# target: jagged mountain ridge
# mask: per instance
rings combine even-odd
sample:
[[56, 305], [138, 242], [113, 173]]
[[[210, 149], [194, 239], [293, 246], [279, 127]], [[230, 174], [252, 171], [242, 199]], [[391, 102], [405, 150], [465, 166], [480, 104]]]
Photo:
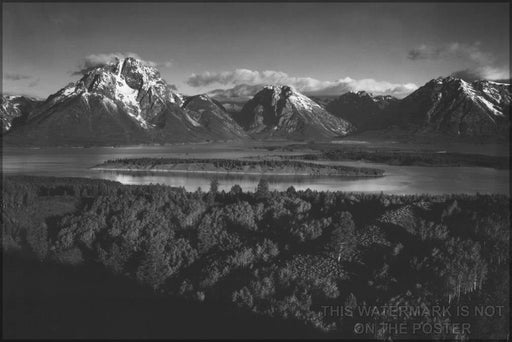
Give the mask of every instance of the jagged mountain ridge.
[[442, 77], [430, 81], [420, 88], [402, 100], [398, 104], [389, 115], [393, 115], [403, 123], [421, 133], [440, 132], [458, 136], [481, 136], [504, 135], [508, 134], [510, 122], [510, 108], [511, 96], [510, 85], [506, 84], [483, 80], [469, 83], [461, 79], [450, 77]]
[[158, 70], [132, 57], [87, 70], [79, 80], [68, 85], [43, 101], [23, 97], [3, 96], [1, 109], [3, 130], [12, 129], [3, 136], [7, 143], [39, 145], [96, 145], [183, 142], [238, 139], [250, 136], [258, 138], [322, 139], [340, 137], [355, 131], [378, 130], [397, 126], [409, 135], [435, 132], [455, 136], [507, 136], [510, 125], [510, 85], [492, 81], [477, 81], [469, 83], [453, 77], [442, 77], [430, 81], [402, 100], [389, 96], [374, 96], [367, 92], [346, 93], [323, 105], [287, 86], [265, 86], [248, 102], [226, 108], [216, 99], [206, 95], [191, 96], [185, 99], [161, 78]]
[[354, 124], [358, 130], [373, 129], [379, 128], [383, 124], [381, 115], [383, 111], [391, 105], [396, 104], [399, 100], [393, 96], [385, 95], [374, 96], [373, 94], [362, 91], [357, 92], [348, 92], [327, 103], [326, 106], [326, 110], [335, 115]]
[[25, 96], [1, 95], [0, 112], [0, 118], [2, 122], [2, 133], [6, 132], [15, 126], [23, 123], [27, 118], [30, 112], [34, 110], [36, 107], [42, 103], [42, 101], [31, 97]]
[[175, 92], [161, 77], [157, 69], [143, 64], [140, 60], [129, 57], [114, 63], [87, 70], [79, 81], [70, 84], [51, 96], [40, 106], [29, 115], [26, 124], [14, 130], [6, 136], [8, 141], [48, 145], [91, 145], [147, 143], [184, 142], [237, 138], [237, 135], [219, 136], [218, 132], [211, 132], [199, 122], [194, 119], [194, 113], [183, 107], [183, 97]]
[[326, 109], [335, 115], [347, 120], [354, 124], [359, 131], [374, 130], [381, 130], [394, 127], [401, 131], [400, 135], [422, 135], [434, 133], [449, 136], [476, 137], [507, 136], [510, 125], [510, 101], [511, 97], [510, 84], [482, 80], [469, 83], [455, 77], [439, 77], [428, 82], [405, 98], [399, 100], [390, 96], [374, 96], [366, 92], [346, 93], [326, 104]]
[[318, 139], [331, 138], [345, 135], [353, 131], [354, 127], [349, 123], [329, 113], [322, 107], [312, 100], [289, 86], [266, 86], [246, 103], [239, 114], [235, 115], [237, 122], [253, 136], [258, 138], [281, 137], [296, 139]]
[[187, 97], [183, 104], [183, 108], [190, 110], [195, 121], [207, 129], [214, 137], [219, 139], [228, 137], [233, 138], [248, 138], [247, 134], [229, 114], [222, 104], [214, 99], [205, 94]]

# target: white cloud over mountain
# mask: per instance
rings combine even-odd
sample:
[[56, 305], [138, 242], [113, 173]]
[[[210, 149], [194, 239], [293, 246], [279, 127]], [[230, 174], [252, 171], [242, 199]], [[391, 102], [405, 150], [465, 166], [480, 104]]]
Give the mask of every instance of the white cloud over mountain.
[[168, 68], [172, 66], [172, 60], [165, 61], [160, 63], [144, 59], [140, 57], [137, 53], [129, 52], [122, 53], [118, 52], [108, 53], [93, 54], [86, 56], [79, 67], [78, 71], [72, 72], [75, 74], [80, 74], [92, 68], [109, 64], [114, 63], [117, 59], [121, 60], [128, 57], [132, 57], [142, 61], [146, 65], [159, 68], [164, 67]]
[[436, 46], [423, 44], [409, 51], [408, 58], [412, 60], [423, 60], [442, 59], [454, 57], [475, 62], [481, 64], [485, 64], [491, 62], [494, 58], [492, 54], [482, 51], [480, 42], [476, 42], [472, 44], [466, 44], [457, 42], [453, 42]]
[[232, 71], [216, 72], [206, 72], [199, 74], [192, 74], [187, 80], [187, 84], [193, 87], [203, 87], [215, 84], [233, 86], [232, 90], [248, 91], [249, 88], [235, 87], [241, 85], [252, 86], [266, 84], [279, 84], [292, 86], [299, 91], [304, 93], [322, 95], [339, 95], [346, 92], [363, 90], [377, 94], [388, 94], [398, 96], [403, 96], [417, 89], [417, 85], [410, 83], [401, 84], [384, 81], [379, 81], [372, 79], [364, 79], [358, 80], [348, 77], [332, 81], [325, 81], [319, 80], [309, 77], [297, 77], [291, 76], [284, 72], [271, 70], [261, 71], [257, 71], [246, 69], [237, 69]]
[[510, 74], [508, 70], [504, 68], [498, 68], [490, 66], [479, 66], [474, 68], [469, 68], [453, 72], [451, 75], [452, 76], [463, 79], [466, 81], [485, 80], [502, 80], [510, 78]]
[[3, 74], [3, 79], [12, 81], [16, 81], [27, 80], [32, 78], [32, 76], [20, 73], [15, 73], [7, 72]]
[[414, 61], [448, 59], [457, 59], [462, 64], [468, 67], [454, 72], [450, 75], [470, 81], [485, 79], [487, 80], [506, 79], [510, 78], [510, 74], [509, 67], [496, 65], [496, 58], [492, 53], [484, 51], [481, 46], [480, 42], [476, 42], [472, 44], [468, 44], [455, 42], [435, 46], [424, 44], [410, 50], [408, 54], [408, 58]]

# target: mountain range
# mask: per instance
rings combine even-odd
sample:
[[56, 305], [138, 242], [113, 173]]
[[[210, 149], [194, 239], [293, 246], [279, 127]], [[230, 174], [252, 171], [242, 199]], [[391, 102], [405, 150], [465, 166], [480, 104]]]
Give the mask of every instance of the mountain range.
[[[29, 113], [23, 125], [16, 126], [5, 135], [4, 142], [16, 144], [61, 145], [100, 145], [150, 143], [186, 142], [238, 139], [246, 135], [234, 122], [228, 113], [207, 97], [200, 101], [187, 101], [162, 79], [157, 69], [133, 58], [129, 57], [114, 63], [87, 70], [81, 79], [68, 85], [49, 97]], [[226, 122], [226, 127], [219, 128], [215, 121]]]
[[357, 92], [349, 92], [344, 94], [325, 104], [326, 110], [335, 115], [349, 121], [356, 126], [358, 130], [375, 129], [386, 126], [386, 122], [383, 122], [383, 117], [382, 113], [392, 105], [400, 101], [392, 96], [384, 96], [386, 95], [374, 96], [373, 94], [362, 91]]
[[0, 113], [0, 118], [2, 122], [2, 133], [6, 132], [15, 126], [22, 124], [26, 119], [29, 113], [37, 107], [42, 101], [31, 97], [23, 96], [3, 95], [5, 96], [1, 96]]
[[510, 111], [511, 93], [510, 84], [506, 84], [489, 81], [475, 81], [470, 83], [458, 78], [446, 77], [432, 80], [399, 102], [397, 106], [390, 106], [393, 112], [387, 113], [388, 117], [395, 117], [398, 123], [418, 133], [440, 132], [456, 136], [491, 136], [495, 135], [502, 136], [508, 135], [510, 124]]
[[271, 137], [282, 137], [302, 140], [307, 139], [330, 138], [346, 135], [354, 130], [353, 126], [348, 122], [331, 114], [311, 99], [288, 86], [266, 86], [244, 105], [241, 111], [234, 116], [238, 123], [253, 136], [266, 138]]
[[391, 128], [400, 130], [402, 135], [415, 136], [424, 135], [471, 138], [495, 138], [505, 141], [509, 134], [510, 124], [510, 113], [511, 91], [510, 84], [482, 80], [471, 82], [452, 77], [440, 77], [430, 81], [406, 97], [400, 100], [390, 96], [375, 96], [364, 91], [346, 93], [334, 99], [327, 100], [323, 99], [317, 100], [331, 113], [354, 124], [358, 132], [385, 130]]
[[466, 82], [460, 79], [449, 77], [433, 79], [402, 100], [389, 96], [375, 96], [364, 91], [344, 93], [338, 97], [310, 98], [287, 85], [251, 86], [240, 86], [236, 93], [236, 98], [230, 98], [228, 93], [220, 90], [201, 95], [189, 96], [181, 95], [161, 77], [157, 69], [129, 56], [113, 63], [85, 70], [80, 79], [66, 86], [43, 101], [21, 96], [2, 96], [1, 117], [4, 143], [16, 145], [120, 145], [129, 144], [243, 140], [252, 138], [263, 139], [325, 140], [341, 137], [357, 132], [385, 130], [390, 127], [397, 127], [410, 135], [434, 133], [457, 137], [508, 136], [510, 124], [510, 84], [487, 81]]

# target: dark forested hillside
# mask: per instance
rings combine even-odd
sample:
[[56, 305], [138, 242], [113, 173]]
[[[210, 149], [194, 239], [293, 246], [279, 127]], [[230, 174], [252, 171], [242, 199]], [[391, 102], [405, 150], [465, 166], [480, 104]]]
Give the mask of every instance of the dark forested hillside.
[[[6, 177], [4, 181], [2, 209], [3, 231], [2, 247], [4, 255], [30, 258], [48, 265], [61, 264], [76, 270], [95, 265], [120, 280], [134, 281], [163, 297], [180, 297], [202, 303], [271, 319], [276, 322], [287, 320], [314, 329], [326, 337], [395, 339], [413, 337], [412, 329], [401, 335], [384, 327], [362, 333], [355, 328], [359, 322], [367, 324], [402, 322], [409, 324], [470, 324], [471, 330], [417, 330], [414, 335], [430, 338], [505, 338], [509, 333], [508, 291], [509, 287], [509, 197], [498, 195], [397, 196], [378, 194], [360, 194], [288, 190], [284, 192], [270, 191], [263, 180], [254, 193], [243, 192], [237, 185], [229, 192], [219, 192], [214, 181], [209, 192], [191, 192], [159, 185], [129, 186], [107, 181], [68, 178]], [[398, 318], [387, 311], [375, 315], [357, 315], [358, 309], [376, 307], [410, 307], [429, 308], [436, 306], [471, 307], [469, 316], [423, 314]], [[50, 322], [57, 326], [83, 308], [66, 306], [62, 315]], [[478, 315], [471, 309], [481, 306], [500, 308], [500, 314]], [[90, 336], [94, 336], [94, 317], [82, 316]], [[4, 270], [4, 279], [14, 276]], [[110, 296], [113, 290], [105, 289], [105, 296]], [[25, 319], [34, 321], [35, 317], [26, 314]], [[4, 310], [4, 320], [11, 312]], [[180, 324], [170, 319], [167, 324]]]

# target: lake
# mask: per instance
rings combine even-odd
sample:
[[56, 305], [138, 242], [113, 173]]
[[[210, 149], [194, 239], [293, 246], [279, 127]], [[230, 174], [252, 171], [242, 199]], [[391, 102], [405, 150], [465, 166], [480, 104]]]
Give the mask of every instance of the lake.
[[[98, 178], [117, 181], [126, 184], [162, 184], [181, 187], [194, 192], [199, 186], [206, 192], [209, 188], [212, 175], [168, 173], [95, 171], [90, 168], [109, 159], [153, 157], [206, 158], [234, 158], [311, 153], [311, 150], [287, 152], [260, 150], [256, 144], [246, 146], [225, 143], [193, 144], [184, 145], [75, 148], [3, 148], [3, 174], [14, 174]], [[376, 178], [315, 177], [295, 176], [264, 176], [269, 182], [271, 189], [284, 190], [293, 185], [298, 191], [308, 189], [321, 191], [382, 192], [397, 194], [408, 194], [425, 193], [432, 194], [455, 193], [497, 193], [509, 195], [509, 171], [477, 167], [442, 167], [396, 166], [365, 162], [328, 162], [334, 164], [363, 167], [373, 167], [385, 170], [385, 176]], [[222, 175], [215, 175], [219, 182], [219, 189], [229, 191], [234, 184], [239, 184], [244, 191], [253, 191], [262, 176]]]

